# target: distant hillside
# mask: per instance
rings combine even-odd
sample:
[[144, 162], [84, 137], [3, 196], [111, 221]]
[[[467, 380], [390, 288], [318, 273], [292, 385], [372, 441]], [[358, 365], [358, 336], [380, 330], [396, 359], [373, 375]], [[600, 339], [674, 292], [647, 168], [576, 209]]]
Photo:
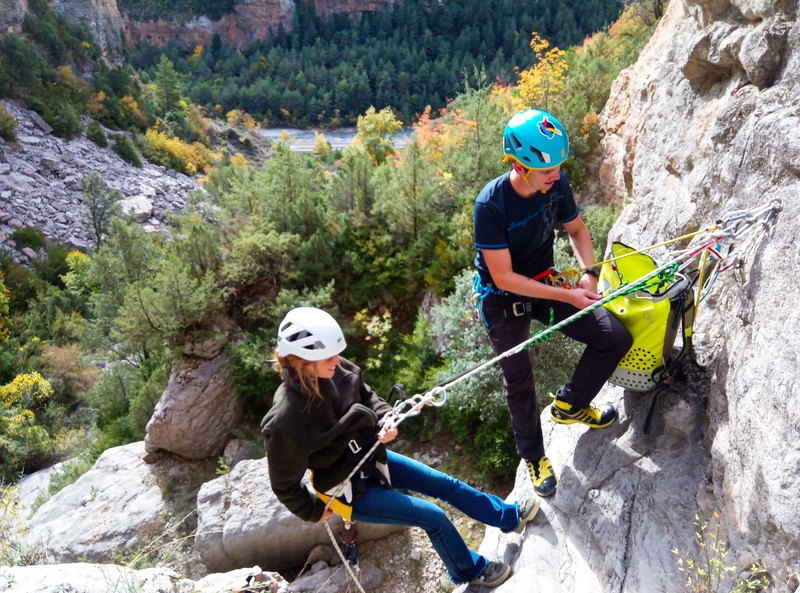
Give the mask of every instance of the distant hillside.
[[514, 83], [518, 71], [531, 67], [537, 58], [529, 45], [534, 31], [562, 50], [581, 43], [586, 36], [604, 29], [618, 18], [624, 4], [618, 0], [586, 0], [569, 4], [558, 0], [527, 1], [523, 0], [416, 2], [357, 1], [353, 2], [229, 2], [233, 11], [214, 19], [200, 16], [207, 1], [187, 2], [179, 21], [177, 5], [158, 8], [153, 0], [124, 0], [119, 5], [125, 13], [130, 44], [137, 45], [129, 60], [135, 67], [153, 74], [162, 54], [169, 58], [183, 78], [183, 92], [196, 104], [225, 113], [234, 109], [243, 110], [265, 125], [301, 127], [352, 125], [370, 106], [380, 109], [390, 106], [403, 122], [415, 120], [429, 105], [436, 111], [469, 86], [494, 82]]

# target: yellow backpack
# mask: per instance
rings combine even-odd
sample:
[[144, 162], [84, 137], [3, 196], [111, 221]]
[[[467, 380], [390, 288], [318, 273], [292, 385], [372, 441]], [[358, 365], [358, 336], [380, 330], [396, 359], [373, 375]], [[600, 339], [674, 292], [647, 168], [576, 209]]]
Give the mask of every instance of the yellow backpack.
[[[676, 272], [670, 279], [635, 292], [615, 298], [604, 305], [626, 326], [633, 338], [633, 345], [608, 381], [630, 390], [642, 392], [649, 391], [672, 376], [678, 363], [690, 351], [695, 309], [695, 296], [694, 285], [697, 279], [697, 270], [692, 269], [687, 272]], [[623, 285], [633, 283], [655, 270], [659, 264], [651, 257], [619, 242], [612, 242], [602, 266], [597, 291], [605, 297]], [[674, 345], [680, 329], [682, 342], [676, 352]]]

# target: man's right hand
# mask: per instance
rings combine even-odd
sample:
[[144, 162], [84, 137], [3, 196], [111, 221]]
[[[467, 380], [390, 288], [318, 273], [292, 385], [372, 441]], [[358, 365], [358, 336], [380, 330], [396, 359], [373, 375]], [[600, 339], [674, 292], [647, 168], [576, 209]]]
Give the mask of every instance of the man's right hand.
[[584, 309], [595, 303], [596, 301], [601, 300], [601, 296], [592, 291], [582, 288], [576, 288], [566, 291], [569, 295], [567, 299], [563, 299], [579, 309]]

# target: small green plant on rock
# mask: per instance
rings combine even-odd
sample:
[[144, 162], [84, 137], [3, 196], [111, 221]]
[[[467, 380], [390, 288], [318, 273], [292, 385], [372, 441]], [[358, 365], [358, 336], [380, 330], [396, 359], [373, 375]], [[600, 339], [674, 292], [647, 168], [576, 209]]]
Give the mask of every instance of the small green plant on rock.
[[[677, 557], [678, 570], [687, 575], [684, 590], [693, 593], [716, 593], [722, 591], [729, 593], [740, 593], [766, 591], [769, 585], [769, 581], [762, 566], [756, 562], [745, 568], [737, 570], [736, 566], [727, 564], [728, 549], [725, 543], [719, 539], [720, 531], [719, 513], [715, 512], [713, 516], [714, 528], [705, 522], [696, 514], [694, 520], [697, 544], [699, 549], [696, 559], [687, 552], [681, 553], [676, 547], [672, 551]], [[724, 588], [729, 580], [730, 584]]]
[[16, 141], [16, 132], [17, 120], [11, 115], [7, 113], [4, 105], [0, 103], [0, 138], [10, 142]]
[[23, 543], [22, 539], [25, 529], [19, 506], [19, 496], [16, 487], [0, 481], [0, 565], [11, 566], [24, 566], [37, 564], [43, 562], [43, 555], [39, 549]]

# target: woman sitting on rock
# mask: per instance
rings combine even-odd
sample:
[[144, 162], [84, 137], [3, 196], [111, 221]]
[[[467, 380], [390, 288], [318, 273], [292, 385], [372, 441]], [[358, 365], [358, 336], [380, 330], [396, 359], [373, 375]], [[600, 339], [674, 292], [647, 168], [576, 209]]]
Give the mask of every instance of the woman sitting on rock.
[[[453, 582], [496, 587], [511, 575], [510, 565], [490, 560], [470, 550], [445, 512], [432, 502], [405, 492], [414, 492], [446, 502], [472, 518], [505, 531], [522, 531], [538, 510], [538, 497], [532, 496], [510, 505], [495, 495], [483, 493], [452, 477], [405, 456], [386, 450], [383, 445], [398, 436], [391, 407], [363, 381], [360, 367], [338, 355], [347, 347], [338, 323], [326, 311], [302, 306], [290, 311], [279, 326], [276, 359], [283, 381], [275, 393], [272, 407], [262, 421], [272, 488], [278, 499], [294, 514], [306, 521], [323, 522], [336, 512], [348, 521], [414, 526], [424, 529], [446, 567]], [[311, 469], [311, 480], [316, 493], [309, 491], [302, 482], [306, 469]], [[347, 479], [366, 454], [370, 454], [352, 478]]]

